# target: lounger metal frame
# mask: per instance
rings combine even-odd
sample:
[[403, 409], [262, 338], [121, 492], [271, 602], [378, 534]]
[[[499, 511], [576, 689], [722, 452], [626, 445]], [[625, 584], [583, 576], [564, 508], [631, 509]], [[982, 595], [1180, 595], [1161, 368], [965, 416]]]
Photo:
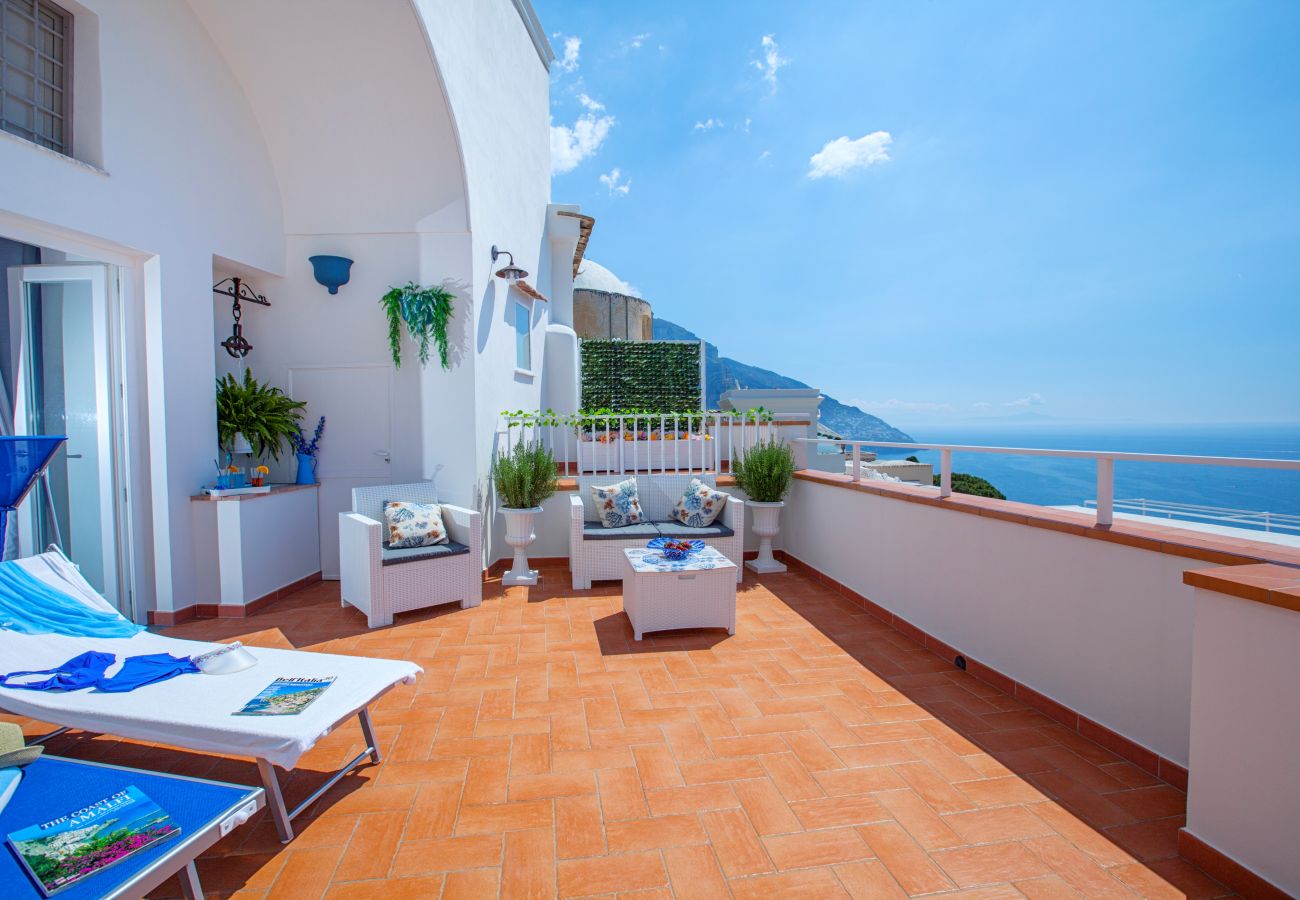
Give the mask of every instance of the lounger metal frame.
[[375, 764], [381, 763], [381, 755], [367, 705], [356, 713], [367, 746], [364, 750], [332, 775], [306, 799], [291, 811], [287, 809], [273, 764], [264, 758], [257, 758], [256, 762], [268, 799], [267, 803], [282, 843], [288, 844], [295, 837], [292, 821], [308, 809], [323, 795], [364, 761], [367, 757]]
[[[309, 808], [331, 788], [369, 757], [374, 764], [379, 764], [382, 758], [368, 708], [396, 685], [390, 685], [377, 694], [362, 708], [341, 717], [329, 728], [331, 732], [354, 715], [358, 717], [366, 748], [343, 767], [335, 772], [315, 791], [292, 811], [287, 810], [274, 764], [264, 758], [255, 759], [266, 794], [269, 809], [282, 843], [287, 844], [295, 837], [292, 821]], [[29, 743], [40, 744], [72, 730], [76, 726], [62, 726], [41, 737], [32, 739]], [[57, 543], [52, 543], [45, 549], [55, 551], [72, 566], [77, 567]]]
[[[259, 757], [255, 759], [263, 786], [266, 792], [267, 805], [282, 843], [287, 844], [295, 837], [292, 821], [306, 811], [331, 788], [369, 758], [375, 764], [380, 764], [382, 757], [367, 705], [342, 717], [330, 727], [330, 732], [355, 715], [358, 719], [366, 746], [364, 750], [333, 774], [307, 798], [291, 811], [287, 809], [275, 767], [269, 760]], [[31, 744], [40, 744], [71, 730], [76, 726], [63, 726], [45, 735], [31, 740]], [[390, 690], [392, 685], [371, 699], [371, 704]]]

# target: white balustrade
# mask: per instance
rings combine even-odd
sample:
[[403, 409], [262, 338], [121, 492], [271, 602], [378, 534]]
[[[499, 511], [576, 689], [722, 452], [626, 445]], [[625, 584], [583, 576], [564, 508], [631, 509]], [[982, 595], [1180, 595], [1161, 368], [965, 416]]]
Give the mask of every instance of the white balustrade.
[[949, 497], [952, 493], [952, 456], [953, 452], [1031, 456], [1094, 460], [1096, 465], [1096, 500], [1086, 500], [1083, 505], [1095, 509], [1096, 523], [1105, 527], [1113, 524], [1114, 509], [1118, 506], [1125, 511], [1140, 509], [1144, 516], [1150, 507], [1157, 514], [1171, 518], [1202, 519], [1259, 528], [1300, 531], [1300, 516], [1201, 506], [1143, 499], [1120, 501], [1114, 500], [1114, 470], [1116, 461], [1300, 471], [1300, 461], [1264, 458], [1175, 455], [1112, 451], [1074, 450], [901, 442], [834, 440], [823, 438], [795, 438], [795, 442], [803, 446], [801, 453], [805, 459], [816, 453], [818, 446], [837, 446], [848, 452], [852, 462], [849, 478], [856, 483], [862, 479], [862, 448], [892, 448], [919, 451], [938, 451], [940, 459], [940, 497]]
[[[549, 415], [541, 414], [504, 415], [498, 443], [502, 453], [522, 439], [540, 441], [554, 456], [562, 474], [719, 473], [729, 470], [731, 462], [759, 441], [782, 438], [782, 423], [768, 416], [719, 412], [695, 412], [674, 414]], [[789, 427], [800, 435], [808, 433], [806, 424]]]

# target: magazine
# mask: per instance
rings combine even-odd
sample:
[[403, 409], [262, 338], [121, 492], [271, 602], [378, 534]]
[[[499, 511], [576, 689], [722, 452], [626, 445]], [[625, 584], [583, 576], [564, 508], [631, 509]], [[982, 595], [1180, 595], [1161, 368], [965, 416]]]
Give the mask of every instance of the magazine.
[[134, 785], [88, 806], [48, 822], [31, 826], [9, 834], [8, 843], [33, 879], [48, 897], [117, 863], [158, 842], [178, 835], [181, 830], [171, 817]]
[[296, 715], [309, 705], [335, 680], [334, 676], [318, 678], [279, 677], [242, 708], [233, 715]]

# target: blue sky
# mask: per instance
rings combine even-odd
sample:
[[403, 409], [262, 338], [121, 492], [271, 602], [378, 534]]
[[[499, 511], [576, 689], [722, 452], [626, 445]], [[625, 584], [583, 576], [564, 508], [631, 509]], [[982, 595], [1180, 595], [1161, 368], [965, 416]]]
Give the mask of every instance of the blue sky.
[[725, 355], [791, 375], [901, 425], [1030, 412], [1081, 421], [1300, 421], [1300, 2], [864, 2], [612, 3], [593, 0], [533, 0], [559, 57], [552, 74], [553, 198], [581, 204], [598, 222], [587, 254], [638, 288], [662, 315], [714, 341]]

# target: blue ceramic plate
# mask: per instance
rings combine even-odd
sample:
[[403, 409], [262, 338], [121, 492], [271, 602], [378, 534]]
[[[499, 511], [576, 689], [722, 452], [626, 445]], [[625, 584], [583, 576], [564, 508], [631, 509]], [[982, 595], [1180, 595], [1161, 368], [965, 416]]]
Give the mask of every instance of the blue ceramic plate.
[[[647, 545], [649, 549], [661, 551], [666, 559], [677, 561], [685, 560], [690, 554], [700, 552], [705, 546], [705, 542], [698, 539], [685, 539], [660, 537], [650, 540]], [[682, 541], [690, 545], [690, 550], [674, 550], [667, 547], [668, 543], [682, 543]]]

